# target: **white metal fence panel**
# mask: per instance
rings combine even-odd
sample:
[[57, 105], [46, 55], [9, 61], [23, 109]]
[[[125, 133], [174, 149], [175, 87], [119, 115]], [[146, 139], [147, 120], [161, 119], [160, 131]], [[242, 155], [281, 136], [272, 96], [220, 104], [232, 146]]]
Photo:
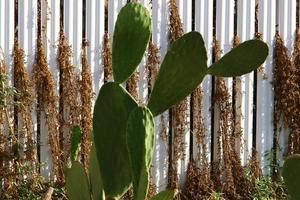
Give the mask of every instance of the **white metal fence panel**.
[[267, 153], [270, 153], [273, 146], [273, 133], [274, 129], [273, 122], [274, 96], [273, 88], [272, 84], [273, 76], [273, 53], [276, 19], [276, 1], [272, 0], [259, 0], [258, 3], [258, 32], [262, 34], [262, 39], [268, 44], [269, 48], [269, 56], [263, 66], [264, 68], [263, 72], [258, 72], [257, 83], [257, 112], [256, 143], [256, 149], [258, 153], [258, 157], [263, 168], [263, 173], [270, 173], [269, 156], [264, 155]]
[[[179, 183], [182, 188], [184, 184], [186, 179], [186, 174], [190, 157], [190, 116], [189, 118], [190, 110], [190, 104], [188, 103], [187, 107], [187, 111], [188, 115], [186, 120], [187, 124], [185, 128], [185, 134], [183, 142], [184, 142], [185, 148], [184, 157], [183, 159], [179, 161], [178, 166], [179, 182]], [[177, 3], [180, 17], [182, 22], [184, 34], [185, 33], [192, 31], [192, 0], [177, 0]], [[188, 97], [188, 101], [190, 101], [190, 97]], [[175, 133], [172, 134], [176, 134], [176, 131]]]
[[89, 45], [87, 49], [87, 56], [88, 62], [90, 66], [92, 76], [93, 86], [93, 90], [95, 93], [97, 95], [102, 83], [104, 82], [104, 74], [102, 65], [102, 61], [101, 57], [102, 53], [103, 41], [105, 17], [104, 12], [105, 14], [105, 2], [96, 0], [90, 0], [86, 2], [86, 38], [88, 41]]
[[[219, 43], [221, 52], [220, 53], [221, 56], [225, 54], [231, 50], [232, 48], [233, 41], [234, 35], [234, 0], [217, 0], [216, 3], [216, 39]], [[220, 117], [221, 112], [217, 107], [215, 103], [214, 116], [214, 142], [215, 146], [214, 157], [214, 161], [216, 161], [217, 157], [217, 148], [219, 131], [219, 127]], [[229, 95], [232, 96], [232, 78], [225, 78], [224, 80], [228, 91]], [[219, 141], [221, 145], [222, 148], [222, 141]], [[232, 102], [230, 97], [229, 102]]]
[[[242, 135], [241, 154], [241, 161], [244, 166], [247, 162], [247, 161], [252, 154], [253, 140], [253, 111], [254, 89], [254, 72], [248, 74], [241, 77], [240, 82], [241, 86], [241, 90], [240, 94], [235, 94], [239, 96], [238, 97], [235, 102], [237, 109], [241, 109], [241, 113], [236, 113], [236, 118], [241, 118], [236, 120], [241, 122]], [[237, 34], [241, 42], [252, 39], [254, 38], [255, 28], [255, 0], [238, 0], [237, 5]]]
[[[179, 12], [185, 33], [191, 31], [193, 27], [203, 35], [208, 55], [208, 66], [213, 62], [213, 41], [215, 37], [219, 42], [223, 55], [232, 49], [235, 30], [241, 42], [254, 38], [256, 21], [255, 22], [256, 4], [258, 4], [257, 17], [258, 32], [262, 34], [262, 38], [269, 46], [269, 57], [263, 66], [264, 70], [255, 73], [251, 73], [241, 77], [241, 91], [234, 105], [241, 108], [241, 115], [235, 116], [241, 120], [242, 136], [242, 143], [238, 145], [243, 148], [240, 153], [242, 164], [246, 164], [255, 146], [260, 161], [265, 174], [270, 174], [270, 155], [264, 155], [271, 152], [274, 140], [273, 112], [274, 108], [273, 73], [273, 57], [274, 39], [277, 23], [279, 33], [291, 53], [294, 45], [296, 26], [296, 0], [214, 0], [177, 0]], [[42, 6], [42, 12], [43, 40], [50, 69], [56, 82], [57, 94], [59, 94], [59, 71], [57, 63], [57, 48], [60, 26], [60, 19], [62, 15], [65, 33], [72, 48], [72, 61], [78, 73], [81, 71], [83, 35], [88, 41], [87, 56], [91, 71], [93, 83], [93, 89], [96, 95], [104, 81], [103, 64], [102, 60], [103, 36], [106, 29], [111, 39], [113, 38], [114, 25], [119, 11], [126, 4], [128, 0], [109, 0], [107, 4], [105, 0], [64, 0], [60, 1], [52, 0], [41, 0]], [[31, 73], [35, 57], [36, 49], [38, 0], [18, 0], [18, 10], [15, 14], [15, 2], [11, 0], [0, 0], [0, 46], [6, 61], [12, 84], [13, 61], [12, 56], [15, 30], [18, 31], [19, 46], [25, 50], [26, 69]], [[168, 182], [169, 151], [172, 151], [172, 146], [169, 142], [169, 115], [167, 111], [161, 116], [156, 117], [156, 143], [153, 161], [153, 171], [152, 175], [158, 191], [165, 189]], [[220, 111], [216, 109], [211, 112], [213, 80], [212, 76], [207, 76], [201, 86], [203, 92], [202, 105], [202, 115], [205, 127], [208, 162], [216, 159], [219, 119]], [[153, 23], [152, 41], [159, 49], [159, 53], [162, 61], [168, 48], [169, 16], [168, 0], [140, 0], [152, 13]], [[183, 186], [186, 177], [187, 167], [191, 157], [199, 164], [197, 157], [202, 150], [196, 142], [196, 135], [192, 139], [194, 143], [190, 144], [191, 130], [188, 124], [184, 140], [186, 147], [185, 152], [186, 158], [179, 162], [178, 169], [180, 185]], [[40, 161], [47, 164], [41, 171], [46, 178], [50, 178], [51, 164], [51, 159], [48, 141], [47, 125], [43, 116], [37, 120], [34, 111], [33, 116], [36, 133], [37, 128], [36, 121], [40, 120], [40, 141]], [[145, 66], [148, 55], [145, 55], [138, 69], [139, 73], [138, 90], [139, 99], [142, 104], [146, 104], [148, 97], [148, 74]], [[279, 151], [278, 158], [282, 161], [288, 140], [287, 129], [283, 128], [280, 132], [279, 139], [279, 147], [284, 151]], [[233, 78], [226, 78], [225, 80], [229, 93], [233, 96]], [[61, 2], [63, 6], [63, 13], [59, 13]], [[161, 131], [165, 131], [165, 139], [161, 135]], [[190, 149], [193, 149], [193, 155], [190, 155]], [[15, 29], [15, 22], [19, 26]], [[188, 117], [188, 122], [193, 118]], [[105, 10], [107, 5], [107, 17]], [[210, 150], [213, 145], [213, 152]]]
[[[162, 138], [160, 134], [163, 131], [169, 132], [168, 119], [168, 114], [167, 112], [163, 114], [164, 121], [161, 121], [162, 117], [161, 116], [155, 117], [156, 127], [156, 144], [154, 152], [153, 163], [154, 167], [153, 172], [153, 178], [154, 176], [156, 186], [158, 191], [165, 189], [167, 185], [168, 165], [168, 142], [167, 138]], [[152, 35], [152, 39], [154, 44], [159, 48], [160, 52], [161, 62], [167, 50], [168, 42], [168, 37], [167, 32], [168, 34], [168, 5], [167, 1], [163, 0], [152, 1], [153, 33], [157, 33]]]
[[[205, 44], [207, 52], [208, 60], [208, 65], [212, 65], [213, 53], [213, 22], [214, 2], [210, 0], [205, 0], [203, 1], [199, 0], [195, 0], [195, 30], [201, 33], [203, 37]], [[211, 103], [212, 87], [212, 76], [206, 76], [201, 84], [201, 88], [203, 93], [202, 102], [202, 114], [203, 122], [205, 127], [205, 131], [207, 148], [208, 152], [207, 151], [208, 160], [210, 163], [211, 155], [211, 151], [210, 153], [211, 145], [211, 130], [212, 132], [211, 125], [211, 107], [212, 101]], [[193, 148], [193, 157], [196, 162], [198, 159], [198, 155], [204, 150], [199, 148], [196, 142], [197, 140], [194, 135], [193, 143], [194, 141]]]

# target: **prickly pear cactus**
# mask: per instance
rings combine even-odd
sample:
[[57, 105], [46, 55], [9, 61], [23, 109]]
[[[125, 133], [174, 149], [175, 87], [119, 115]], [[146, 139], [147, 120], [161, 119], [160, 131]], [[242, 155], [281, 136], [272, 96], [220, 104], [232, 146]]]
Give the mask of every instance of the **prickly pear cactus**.
[[93, 128], [95, 145], [104, 189], [106, 195], [113, 198], [117, 198], [127, 191], [131, 184], [132, 180], [131, 168], [130, 165], [128, 152], [126, 144], [126, 134], [127, 122], [129, 115], [134, 108], [137, 107], [137, 103], [123, 87], [116, 83], [109, 82], [103, 85], [100, 91], [94, 107]]
[[127, 80], [134, 71], [140, 62], [144, 54], [148, 43], [150, 38], [152, 26], [151, 17], [149, 11], [143, 5], [136, 3], [129, 3], [122, 8], [119, 14], [117, 19], [113, 38], [112, 55], [112, 63], [114, 79], [116, 82], [121, 83]]
[[147, 197], [149, 182], [149, 174], [152, 158], [154, 147], [155, 130], [154, 129], [154, 120], [152, 114], [148, 108], [144, 107], [136, 107], [131, 113], [128, 119], [127, 126], [127, 144], [131, 165], [133, 177], [133, 182], [134, 200], [143, 200]]
[[290, 194], [292, 200], [299, 200], [300, 198], [300, 155], [293, 155], [286, 160], [283, 167], [283, 177], [288, 189], [288, 193]]
[[152, 198], [150, 199], [153, 200], [170, 200], [174, 199], [177, 194], [177, 191], [171, 190], [165, 190], [167, 191], [163, 191], [156, 195]]
[[259, 40], [253, 40], [247, 41], [239, 45], [210, 67], [207, 69], [207, 58], [203, 40], [201, 34], [193, 31], [184, 35], [176, 41], [175, 41], [166, 55], [159, 71], [148, 105], [154, 116], [162, 113], [169, 108], [182, 100], [192, 92], [202, 81], [206, 74], [226, 77], [233, 76], [239, 76], [250, 72], [258, 68], [265, 60], [268, 54], [268, 48], [266, 44]]
[[[133, 182], [134, 196], [135, 200], [144, 200], [148, 191], [149, 171], [154, 145], [154, 127], [153, 116], [157, 116], [189, 95], [201, 82], [207, 74], [219, 76], [238, 76], [256, 69], [263, 63], [268, 53], [268, 49], [265, 43], [255, 40], [243, 43], [227, 54], [219, 61], [208, 68], [206, 51], [202, 37], [200, 33], [194, 32], [187, 33], [172, 44], [163, 61], [147, 107], [140, 107], [125, 89], [119, 84], [127, 80], [134, 71], [141, 60], [144, 53], [151, 34], [151, 18], [146, 8], [136, 3], [128, 3], [121, 11], [117, 19], [113, 41], [113, 71], [115, 83], [108, 83], [102, 86], [94, 108], [93, 129], [97, 158], [99, 165], [101, 178], [105, 194], [109, 197], [117, 199], [128, 190]], [[151, 200], [170, 200], [176, 195], [176, 191], [165, 191], [155, 196]], [[91, 185], [93, 191], [93, 184], [91, 180]]]
[[71, 161], [73, 161], [77, 160], [80, 149], [80, 147], [83, 135], [81, 128], [79, 126], [75, 126], [72, 130], [71, 143]]
[[66, 177], [66, 185], [67, 195], [70, 200], [91, 200], [89, 184], [88, 178], [83, 167], [79, 162], [75, 161], [74, 160], [71, 167], [66, 169], [65, 173]]
[[196, 32], [191, 32], [184, 35], [172, 44], [163, 61], [161, 66], [149, 101], [148, 106], [155, 117], [160, 114], [172, 106], [178, 103], [192, 92], [199, 85], [206, 74], [207, 68], [207, 57], [203, 39], [200, 33]]
[[244, 42], [239, 45], [224, 56], [217, 62], [212, 65], [208, 70], [208, 73], [212, 75], [226, 77], [240, 76], [244, 74], [248, 73], [254, 70], [262, 64], [265, 60], [268, 55], [268, 46], [263, 42], [259, 40], [251, 40]]

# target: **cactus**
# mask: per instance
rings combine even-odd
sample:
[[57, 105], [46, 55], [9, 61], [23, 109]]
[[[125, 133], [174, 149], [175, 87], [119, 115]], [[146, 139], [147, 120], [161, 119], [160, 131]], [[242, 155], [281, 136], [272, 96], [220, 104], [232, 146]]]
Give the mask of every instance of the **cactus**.
[[206, 51], [204, 46], [204, 42], [200, 33], [196, 32], [191, 32], [184, 35], [179, 39], [172, 44], [164, 59], [160, 68], [159, 73], [156, 79], [152, 93], [149, 101], [148, 106], [154, 116], [156, 116], [169, 108], [179, 102], [192, 92], [201, 82], [206, 73], [207, 69], [207, 58]]
[[130, 187], [132, 180], [131, 167], [130, 169], [129, 157], [126, 144], [126, 132], [127, 120], [131, 111], [137, 106], [137, 103], [123, 87], [116, 83], [109, 82], [102, 86], [95, 104], [93, 122], [94, 140], [102, 178], [105, 194], [111, 197], [120, 197]]
[[[89, 178], [86, 174], [84, 168], [80, 163], [76, 161], [78, 156], [74, 156], [70, 167], [66, 167], [65, 171], [66, 179], [66, 186], [68, 198], [71, 200], [91, 199], [96, 200], [105, 200], [105, 197], [103, 188], [97, 156], [95, 146], [92, 138], [92, 145], [90, 153], [90, 158], [88, 171]], [[78, 155], [79, 148], [83, 135], [82, 136], [81, 128], [78, 126], [73, 128], [72, 138], [71, 140], [74, 145], [70, 152], [77, 152], [76, 155]]]
[[[128, 79], [135, 70], [145, 52], [151, 33], [151, 18], [146, 8], [137, 3], [129, 3], [121, 10], [116, 23], [113, 45], [113, 73], [115, 82], [106, 83], [101, 88], [94, 107], [93, 126], [95, 148], [94, 146], [91, 152], [91, 158], [89, 171], [90, 181], [85, 187], [90, 188], [92, 199], [104, 199], [104, 191], [107, 198], [118, 199], [133, 185], [134, 195], [134, 200], [143, 200], [147, 196], [150, 168], [154, 146], [154, 123], [153, 116], [157, 116], [189, 95], [202, 81], [205, 76], [209, 74], [219, 76], [238, 76], [249, 72], [259, 67], [267, 57], [268, 51], [266, 44], [258, 40], [253, 40], [242, 43], [209, 68], [207, 66], [207, 57], [202, 36], [196, 32], [191, 32], [184, 35], [171, 45], [163, 61], [147, 107], [140, 107], [135, 100], [120, 84]], [[74, 183], [75, 178], [68, 177], [77, 175], [81, 177], [77, 184], [81, 185], [81, 181], [85, 182], [89, 178], [84, 178], [82, 171], [78, 170], [78, 164], [75, 164], [76, 169], [70, 170], [67, 174], [67, 189], [71, 190]], [[164, 191], [155, 196], [151, 200], [171, 200], [176, 195], [177, 191]]]
[[300, 198], [300, 155], [294, 155], [286, 159], [283, 168], [283, 174], [282, 174], [287, 187], [287, 188], [292, 200], [299, 200]]
[[83, 135], [81, 128], [79, 126], [75, 126], [72, 130], [71, 141], [71, 161], [75, 161], [77, 160], [80, 149], [80, 147]]
[[177, 194], [177, 191], [171, 190], [165, 190], [167, 191], [163, 191], [151, 198], [151, 200], [170, 200], [174, 198]]
[[268, 46], [263, 42], [259, 40], [249, 40], [239, 45], [232, 50], [224, 56], [217, 62], [212, 65], [208, 70], [208, 73], [212, 75], [226, 77], [240, 76], [244, 74], [248, 73], [254, 70], [263, 63], [268, 55]]
[[89, 168], [88, 167], [89, 175], [90, 185], [92, 196], [94, 200], [105, 200], [105, 196], [103, 188], [102, 179], [101, 180], [100, 170], [97, 157], [96, 150], [94, 143], [92, 141], [92, 145], [90, 153]]
[[144, 107], [136, 107], [131, 113], [128, 119], [127, 126], [127, 142], [128, 150], [130, 157], [133, 178], [133, 182], [134, 200], [144, 200], [147, 195], [149, 184], [149, 172], [153, 153], [154, 145], [154, 137], [155, 139], [154, 130], [154, 120], [152, 114], [148, 108]]
[[122, 8], [119, 14], [117, 19], [113, 38], [112, 53], [112, 64], [113, 70], [114, 80], [119, 83], [126, 81], [135, 70], [138, 65], [141, 61], [146, 49], [148, 43], [150, 38], [152, 25], [151, 20], [150, 14], [147, 9], [140, 4], [134, 3], [129, 3]]
[[161, 67], [152, 91], [148, 105], [154, 116], [156, 116], [162, 113], [172, 106], [180, 102], [193, 91], [202, 81], [206, 74], [228, 77], [229, 76], [240, 76], [256, 69], [264, 62], [268, 54], [268, 48], [266, 44], [259, 40], [253, 40], [247, 41], [239, 45], [210, 67], [207, 69], [207, 58], [203, 40], [201, 34], [193, 31], [184, 35], [171, 45], [170, 49], [167, 53]]
[[67, 194], [69, 198], [69, 199], [74, 200], [91, 200], [89, 182], [87, 176], [83, 167], [79, 162], [75, 161], [74, 160], [71, 167], [66, 169], [65, 171], [66, 177], [66, 184]]

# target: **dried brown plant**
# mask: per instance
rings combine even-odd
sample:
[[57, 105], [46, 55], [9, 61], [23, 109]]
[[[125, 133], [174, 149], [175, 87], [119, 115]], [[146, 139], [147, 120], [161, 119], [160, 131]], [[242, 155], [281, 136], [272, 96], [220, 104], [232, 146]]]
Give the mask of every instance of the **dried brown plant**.
[[64, 162], [68, 161], [70, 149], [70, 138], [73, 127], [80, 125], [80, 99], [79, 79], [76, 73], [75, 67], [72, 63], [72, 52], [71, 48], [62, 28], [61, 27], [60, 33], [58, 51], [58, 63], [60, 74], [60, 79], [59, 83], [60, 87], [59, 106], [59, 128], [60, 148], [64, 150], [64, 154], [63, 158]]
[[[172, 127], [173, 131], [172, 150], [172, 161], [169, 165], [169, 183], [168, 181], [169, 188], [175, 189], [179, 189], [178, 170], [178, 162], [185, 159], [185, 151], [186, 145], [185, 140], [185, 135], [189, 132], [187, 128], [188, 124], [187, 120], [188, 114], [188, 109], [189, 105], [188, 102], [188, 98], [186, 98], [171, 109], [172, 115]], [[169, 45], [170, 45], [183, 35], [183, 30], [181, 20], [179, 15], [178, 8], [176, 0], [169, 0], [169, 21], [170, 19], [169, 26]]]
[[[299, 34], [297, 35], [294, 52], [293, 56], [290, 56], [288, 50], [284, 44], [279, 34], [277, 32], [276, 37], [275, 54], [274, 83], [275, 97], [274, 120], [275, 126], [278, 132], [282, 128], [280, 126], [282, 118], [285, 127], [289, 128], [290, 131], [289, 138], [288, 154], [299, 153], [300, 147], [300, 99], [300, 89], [299, 82], [300, 84], [299, 62], [299, 54], [300, 50], [299, 46]], [[288, 93], [285, 91], [289, 91]]]
[[90, 150], [90, 137], [92, 130], [92, 102], [93, 94], [92, 83], [91, 72], [87, 59], [87, 48], [88, 46], [87, 41], [83, 41], [82, 66], [82, 76], [80, 92], [81, 94], [81, 125], [83, 133], [82, 148], [81, 147], [82, 155], [82, 162], [86, 168], [88, 165], [88, 157]]
[[110, 41], [109, 35], [107, 31], [104, 34], [103, 46], [102, 55], [103, 62], [104, 74], [104, 81], [105, 83], [111, 81], [112, 81], [112, 53]]
[[54, 78], [49, 69], [41, 37], [39, 36], [37, 40], [37, 50], [35, 58], [35, 62], [33, 66], [33, 80], [35, 88], [36, 95], [37, 101], [37, 115], [39, 120], [43, 117], [45, 118], [50, 147], [51, 151], [53, 166], [53, 179], [56, 178], [60, 183], [63, 178], [63, 164], [60, 159], [62, 151], [59, 147], [58, 126], [58, 100]]
[[[26, 143], [26, 147], [25, 152], [27, 162], [28, 160], [32, 164], [34, 164], [36, 157], [36, 150], [34, 146], [33, 135], [33, 125], [31, 112], [33, 111], [34, 95], [34, 91], [33, 84], [30, 79], [29, 75], [25, 67], [25, 55], [24, 50], [19, 47], [18, 39], [16, 37], [13, 51], [14, 69], [14, 86], [18, 93], [15, 97], [15, 101], [17, 101], [20, 106], [15, 106], [15, 115], [17, 118], [15, 122], [17, 124], [15, 132], [18, 134], [18, 143]], [[23, 147], [25, 144], [18, 144]]]

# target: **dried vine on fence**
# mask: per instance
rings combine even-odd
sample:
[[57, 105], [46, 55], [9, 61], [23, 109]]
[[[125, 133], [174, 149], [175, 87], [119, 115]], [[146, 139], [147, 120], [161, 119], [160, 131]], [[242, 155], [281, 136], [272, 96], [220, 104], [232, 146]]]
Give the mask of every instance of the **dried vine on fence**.
[[[16, 126], [15, 128], [15, 132], [18, 136], [18, 144], [24, 151], [26, 158], [22, 157], [31, 163], [31, 165], [34, 165], [36, 158], [36, 151], [33, 139], [33, 127], [32, 116], [31, 114], [33, 110], [34, 96], [34, 91], [33, 84], [30, 79], [28, 73], [25, 68], [25, 55], [24, 50], [19, 47], [18, 39], [16, 37], [13, 51], [14, 67], [14, 86], [18, 93], [15, 97], [15, 101], [17, 101], [19, 106], [15, 106], [15, 114], [16, 118], [17, 118], [15, 122]], [[25, 145], [26, 142], [26, 149], [23, 149]]]
[[62, 28], [61, 27], [60, 33], [58, 51], [58, 62], [60, 74], [60, 80], [59, 85], [60, 85], [59, 108], [59, 128], [60, 148], [64, 150], [64, 155], [62, 159], [65, 163], [69, 159], [70, 146], [70, 138], [71, 132], [73, 127], [80, 125], [80, 103], [79, 79], [76, 73], [75, 68], [72, 63], [72, 51], [67, 39]]
[[[178, 162], [184, 159], [186, 155], [185, 154], [185, 150], [186, 146], [184, 138], [187, 131], [188, 121], [187, 123], [188, 109], [188, 97], [172, 108], [172, 115], [173, 137], [172, 146], [173, 150], [172, 155], [172, 161], [169, 166], [169, 181], [168, 183], [170, 188], [175, 189], [179, 189], [178, 170]], [[178, 38], [182, 36], [184, 32], [182, 26], [181, 20], [179, 15], [177, 3], [175, 0], [169, 0], [169, 14], [170, 18], [169, 31], [169, 44], [171, 44], [177, 40]]]
[[[1, 54], [0, 61], [0, 120], [0, 169], [1, 171], [0, 176], [0, 180], [2, 180], [2, 186], [3, 190], [9, 192], [7, 189], [14, 190], [14, 186], [12, 184], [12, 180], [15, 179], [14, 172], [14, 168], [10, 167], [11, 166], [11, 162], [14, 158], [14, 153], [12, 150], [12, 144], [16, 143], [17, 139], [14, 134], [13, 123], [13, 109], [15, 104], [13, 96], [15, 95], [14, 88], [10, 86], [9, 82], [9, 78], [6, 64], [4, 59], [4, 55]], [[0, 198], [2, 195], [0, 193]]]
[[80, 92], [81, 92], [81, 125], [83, 133], [82, 147], [81, 152], [82, 150], [82, 161], [85, 167], [89, 166], [88, 165], [89, 155], [88, 157], [90, 150], [90, 135], [92, 131], [92, 99], [93, 97], [92, 82], [90, 66], [88, 65], [87, 56], [87, 45], [88, 47], [87, 41], [83, 41], [82, 64], [82, 76]]
[[105, 83], [111, 81], [112, 81], [112, 53], [110, 41], [109, 34], [107, 31], [104, 34], [103, 46], [102, 55], [103, 62], [104, 76], [104, 81]]
[[60, 183], [63, 179], [63, 163], [61, 163], [60, 158], [62, 152], [59, 147], [58, 128], [58, 99], [56, 91], [56, 88], [53, 76], [49, 70], [48, 65], [45, 54], [41, 37], [39, 36], [37, 40], [37, 50], [35, 60], [33, 67], [33, 78], [37, 100], [37, 114], [38, 120], [42, 123], [41, 119], [45, 118], [47, 130], [51, 152], [52, 159], [53, 165], [53, 174]]
[[[283, 128], [288, 127], [290, 132], [289, 137], [288, 154], [299, 153], [300, 145], [300, 116], [299, 118], [300, 110], [300, 105], [299, 101], [300, 97], [300, 89], [299, 82], [300, 78], [299, 69], [299, 34], [297, 35], [293, 57], [289, 56], [288, 50], [285, 46], [278, 32], [276, 35], [275, 56], [274, 81], [275, 98], [274, 119], [274, 123], [277, 131], [275, 132], [277, 133]], [[281, 127], [281, 118], [283, 122], [284, 127]], [[278, 139], [279, 135], [276, 134]]]

